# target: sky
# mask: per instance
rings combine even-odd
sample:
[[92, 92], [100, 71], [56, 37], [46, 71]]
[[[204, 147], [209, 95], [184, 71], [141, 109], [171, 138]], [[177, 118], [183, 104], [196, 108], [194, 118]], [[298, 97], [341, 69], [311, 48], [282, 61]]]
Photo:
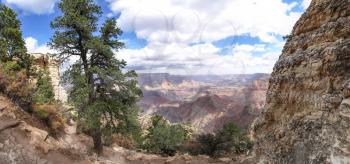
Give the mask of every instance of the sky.
[[[290, 34], [295, 23], [310, 4], [312, 0], [188, 0], [93, 0], [103, 8], [103, 15], [99, 24], [109, 17], [117, 18], [118, 25], [124, 32], [120, 39], [126, 44], [124, 48], [115, 53], [117, 58], [126, 60], [128, 64], [127, 69], [135, 70], [140, 73], [164, 73], [193, 75], [194, 74], [238, 74], [271, 73], [274, 65], [281, 53], [284, 43], [283, 36]], [[53, 19], [61, 14], [57, 6], [60, 0], [0, 0], [3, 3], [16, 11], [22, 23], [22, 29], [28, 51], [32, 53], [55, 53], [56, 51], [50, 49], [47, 45], [54, 31], [50, 27], [50, 23]]]

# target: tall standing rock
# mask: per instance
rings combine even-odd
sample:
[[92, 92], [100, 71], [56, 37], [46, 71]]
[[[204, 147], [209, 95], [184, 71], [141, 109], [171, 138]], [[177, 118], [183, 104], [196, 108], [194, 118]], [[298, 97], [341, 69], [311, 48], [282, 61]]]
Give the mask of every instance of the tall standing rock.
[[270, 84], [267, 95], [267, 104], [261, 117], [256, 120], [253, 128], [257, 142], [255, 149], [256, 155], [263, 161], [270, 163], [350, 163], [350, 0], [313, 0], [310, 7], [297, 23], [287, 41], [282, 54], [275, 66], [270, 80]]

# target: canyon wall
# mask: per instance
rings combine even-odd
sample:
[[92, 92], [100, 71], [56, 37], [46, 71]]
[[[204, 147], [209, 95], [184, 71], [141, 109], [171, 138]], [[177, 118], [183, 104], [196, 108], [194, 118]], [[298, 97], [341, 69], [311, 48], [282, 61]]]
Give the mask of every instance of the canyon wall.
[[302, 16], [295, 26], [291, 35], [287, 37], [287, 42], [279, 59], [274, 68], [267, 94], [267, 103], [261, 117], [256, 120], [253, 126], [253, 135], [256, 139], [255, 153], [263, 161], [271, 163], [350, 163], [350, 0], [313, 0], [310, 7]]
[[152, 74], [140, 74], [139, 80], [144, 96], [138, 104], [143, 111], [143, 116], [158, 115], [163, 116], [172, 123], [181, 123], [190, 125], [196, 132], [203, 133], [210, 133], [221, 129], [224, 124], [231, 122], [235, 123], [243, 128], [247, 128], [260, 112], [265, 104], [265, 97], [267, 89], [269, 74], [237, 75], [186, 75]]

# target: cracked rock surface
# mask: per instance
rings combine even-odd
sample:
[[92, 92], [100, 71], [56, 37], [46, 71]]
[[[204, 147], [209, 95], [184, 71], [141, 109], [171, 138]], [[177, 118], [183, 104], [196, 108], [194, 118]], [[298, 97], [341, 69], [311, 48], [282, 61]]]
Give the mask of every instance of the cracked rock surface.
[[255, 152], [262, 162], [273, 163], [296, 163], [300, 164], [305, 163], [350, 163], [350, 65], [350, 0], [313, 0], [309, 8], [296, 24], [291, 35], [289, 36], [283, 52], [275, 66], [270, 81], [270, 85], [267, 94], [267, 103], [262, 116], [258, 118], [253, 126], [254, 136], [257, 140], [255, 148]]

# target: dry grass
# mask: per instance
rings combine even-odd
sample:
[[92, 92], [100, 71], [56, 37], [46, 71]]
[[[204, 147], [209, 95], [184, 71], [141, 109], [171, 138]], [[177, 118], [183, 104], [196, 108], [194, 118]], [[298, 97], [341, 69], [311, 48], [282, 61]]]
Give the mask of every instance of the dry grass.
[[30, 102], [31, 93], [33, 92], [33, 86], [29, 83], [27, 75], [25, 70], [18, 71], [14, 72], [6, 72], [2, 69], [0, 69], [0, 91], [7, 95], [11, 98], [16, 100], [17, 101], [21, 101], [22, 103], [26, 102]]
[[34, 115], [45, 122], [50, 130], [50, 134], [55, 137], [57, 137], [61, 135], [64, 130], [64, 121], [63, 116], [59, 114], [59, 110], [58, 109], [60, 108], [58, 104], [52, 103], [54, 104], [36, 104], [32, 105], [32, 108]]
[[130, 139], [132, 138], [121, 134], [113, 134], [111, 138], [112, 139], [112, 143], [125, 148], [130, 149], [136, 149], [136, 147], [132, 139]]

